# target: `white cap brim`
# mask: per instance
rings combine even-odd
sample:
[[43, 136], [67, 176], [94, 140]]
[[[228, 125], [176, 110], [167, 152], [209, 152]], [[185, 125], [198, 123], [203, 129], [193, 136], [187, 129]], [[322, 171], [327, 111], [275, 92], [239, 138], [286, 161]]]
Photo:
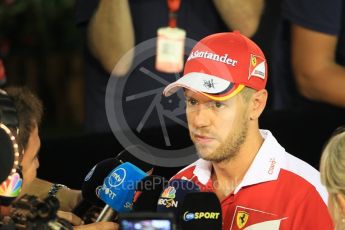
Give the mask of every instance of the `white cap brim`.
[[217, 94], [223, 92], [230, 86], [231, 82], [215, 76], [203, 73], [196, 72], [192, 72], [185, 75], [181, 78], [174, 82], [170, 84], [164, 89], [163, 93], [165, 96], [169, 96], [176, 92], [179, 88], [186, 88], [194, 91], [201, 92], [209, 94]]

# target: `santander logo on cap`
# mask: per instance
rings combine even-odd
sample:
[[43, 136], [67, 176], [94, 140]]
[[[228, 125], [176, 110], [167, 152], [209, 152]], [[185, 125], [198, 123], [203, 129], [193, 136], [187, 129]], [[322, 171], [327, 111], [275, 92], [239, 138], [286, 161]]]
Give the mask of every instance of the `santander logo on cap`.
[[202, 58], [209, 59], [215, 61], [224, 63], [229, 65], [236, 66], [236, 64], [239, 62], [229, 57], [229, 54], [225, 54], [221, 56], [217, 54], [211, 52], [203, 51], [195, 50], [197, 51], [191, 52], [191, 53], [187, 60], [188, 61], [197, 58]]

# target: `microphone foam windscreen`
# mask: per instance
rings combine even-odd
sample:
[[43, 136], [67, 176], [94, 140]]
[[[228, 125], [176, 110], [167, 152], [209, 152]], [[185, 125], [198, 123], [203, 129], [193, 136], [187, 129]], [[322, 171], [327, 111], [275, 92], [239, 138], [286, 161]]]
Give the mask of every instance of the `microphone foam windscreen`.
[[161, 195], [158, 201], [157, 207], [157, 211], [160, 212], [171, 212], [174, 214], [175, 220], [177, 225], [179, 225], [179, 219], [181, 206], [183, 202], [184, 198], [188, 193], [195, 192], [199, 192], [200, 190], [199, 186], [197, 186], [194, 182], [185, 180], [178, 179], [174, 179], [174, 180], [169, 181], [168, 185], [164, 190]]
[[156, 212], [157, 208], [157, 203], [161, 193], [166, 186], [168, 182], [165, 178], [160, 176], [155, 175], [151, 175], [144, 178], [139, 182], [138, 183], [136, 187], [136, 193], [134, 198], [133, 207], [133, 211], [138, 212], [142, 211], [149, 212]]
[[89, 172], [86, 176], [84, 180], [84, 182], [82, 186], [82, 195], [84, 199], [91, 203], [95, 205], [103, 206], [104, 205], [103, 201], [98, 198], [97, 194], [97, 190], [102, 187], [104, 179], [112, 170], [121, 164], [117, 159], [113, 158], [108, 158], [96, 164]]
[[10, 138], [3, 129], [0, 128], [0, 183], [1, 183], [6, 180], [6, 178], [10, 175], [12, 167], [13, 167], [14, 159], [14, 152], [12, 144]]
[[98, 194], [100, 198], [108, 205], [113, 209], [118, 212], [128, 212], [132, 210], [132, 204], [136, 186], [139, 181], [143, 179], [147, 175], [142, 170], [130, 163], [127, 162], [120, 165], [113, 170], [104, 180], [103, 186], [98, 190]]
[[210, 229], [221, 230], [222, 228], [222, 211], [220, 203], [217, 197], [214, 193], [210, 192], [198, 192], [186, 194], [181, 208], [181, 212], [180, 221], [182, 229], [193, 229], [206, 230]]

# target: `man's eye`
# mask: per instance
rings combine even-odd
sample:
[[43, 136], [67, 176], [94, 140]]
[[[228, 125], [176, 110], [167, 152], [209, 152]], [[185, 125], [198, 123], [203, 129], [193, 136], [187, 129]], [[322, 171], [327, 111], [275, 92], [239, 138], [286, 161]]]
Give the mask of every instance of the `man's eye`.
[[220, 108], [224, 107], [224, 104], [220, 102], [216, 101], [214, 104], [214, 105], [216, 108]]
[[188, 106], [189, 105], [196, 105], [197, 104], [197, 100], [191, 98], [187, 99]]

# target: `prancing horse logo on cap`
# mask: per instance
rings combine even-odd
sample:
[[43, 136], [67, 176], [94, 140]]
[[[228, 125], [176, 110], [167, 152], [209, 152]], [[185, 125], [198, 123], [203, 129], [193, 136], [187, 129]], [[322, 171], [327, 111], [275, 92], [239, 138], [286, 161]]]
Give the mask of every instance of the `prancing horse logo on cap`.
[[251, 54], [250, 62], [250, 66], [248, 79], [250, 79], [252, 77], [257, 77], [263, 79], [265, 79], [266, 73], [265, 59], [259, 56]]
[[257, 63], [256, 57], [253, 55], [251, 57], [251, 63], [253, 67], [255, 67]]

